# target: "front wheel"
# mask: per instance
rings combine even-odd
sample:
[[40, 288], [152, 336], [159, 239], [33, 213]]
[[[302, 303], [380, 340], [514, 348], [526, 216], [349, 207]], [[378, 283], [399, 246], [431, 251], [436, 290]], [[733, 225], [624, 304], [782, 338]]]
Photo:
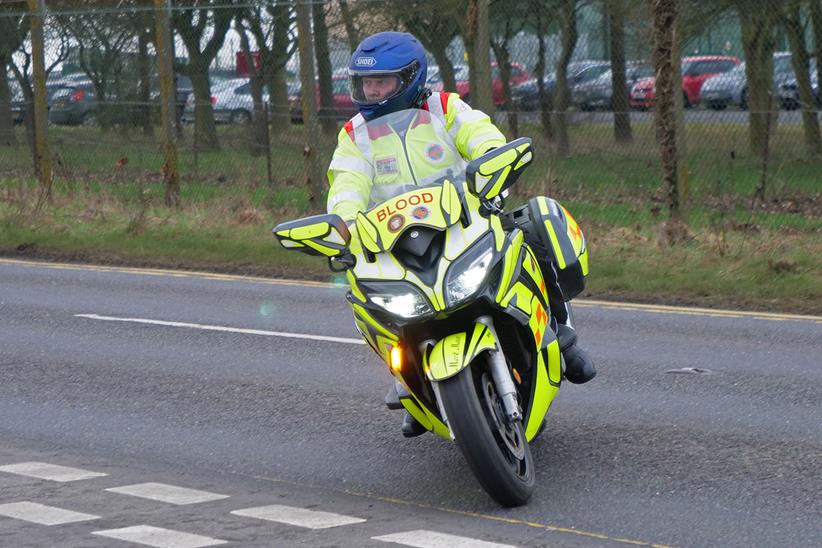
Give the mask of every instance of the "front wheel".
[[458, 445], [474, 474], [486, 492], [503, 506], [511, 507], [525, 504], [533, 492], [535, 481], [534, 463], [521, 421], [509, 422], [489, 368], [486, 354], [485, 359], [474, 363], [455, 376], [442, 382], [439, 387], [448, 422]]

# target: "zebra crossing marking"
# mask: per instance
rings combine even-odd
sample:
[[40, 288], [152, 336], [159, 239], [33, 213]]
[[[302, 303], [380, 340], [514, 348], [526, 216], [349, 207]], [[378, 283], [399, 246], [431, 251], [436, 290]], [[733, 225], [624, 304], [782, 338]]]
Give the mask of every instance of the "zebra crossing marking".
[[365, 519], [332, 513], [280, 505], [271, 505], [232, 511], [231, 514], [246, 517], [278, 522], [311, 529], [324, 529], [365, 522]]

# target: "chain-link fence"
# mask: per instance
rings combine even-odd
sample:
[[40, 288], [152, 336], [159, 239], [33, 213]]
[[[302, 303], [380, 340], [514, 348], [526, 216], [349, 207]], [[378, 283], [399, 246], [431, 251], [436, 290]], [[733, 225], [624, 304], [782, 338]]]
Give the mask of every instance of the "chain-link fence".
[[[138, 204], [148, 188], [162, 196], [170, 177], [179, 177], [181, 205], [194, 205], [227, 196], [246, 196], [249, 203], [289, 213], [324, 209], [326, 182], [323, 177], [341, 124], [356, 112], [350, 99], [346, 66], [352, 49], [365, 35], [384, 30], [406, 30], [416, 35], [428, 50], [428, 85], [434, 90], [456, 91], [475, 107], [490, 112], [507, 137], [532, 136], [539, 155], [515, 198], [539, 193], [557, 196], [590, 222], [630, 226], [650, 223], [676, 212], [696, 226], [717, 220], [817, 230], [822, 212], [819, 105], [820, 91], [816, 62], [822, 52], [822, 2], [818, 0], [454, 0], [316, 0], [312, 2], [235, 0], [0, 1], [0, 186], [6, 186], [3, 201], [36, 192], [44, 170], [37, 165], [35, 98], [38, 87], [45, 90], [48, 123], [43, 136], [56, 192], [70, 192], [78, 187], [120, 194]], [[667, 72], [673, 73], [674, 170], [664, 168], [664, 137], [655, 81]], [[167, 117], [163, 118], [159, 52], [167, 44], [172, 51], [167, 57], [173, 82]], [[45, 79], [36, 80], [36, 21], [41, 16]], [[667, 33], [671, 40], [667, 65], [658, 40]], [[671, 16], [658, 25], [654, 16], [673, 8]], [[304, 82], [313, 82], [312, 97], [304, 97]], [[171, 34], [164, 37], [162, 19], [166, 17]], [[301, 72], [300, 59], [315, 61]], [[176, 163], [169, 164], [169, 146], [175, 151]], [[491, 89], [478, 87], [486, 74]]]

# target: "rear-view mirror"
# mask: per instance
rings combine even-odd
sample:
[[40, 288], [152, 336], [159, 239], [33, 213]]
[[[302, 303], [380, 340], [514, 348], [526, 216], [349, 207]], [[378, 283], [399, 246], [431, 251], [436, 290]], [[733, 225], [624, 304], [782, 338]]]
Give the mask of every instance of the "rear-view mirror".
[[491, 200], [513, 185], [533, 158], [532, 145], [530, 138], [519, 138], [489, 152], [469, 163], [466, 169], [466, 179], [470, 191], [485, 201]]
[[337, 214], [323, 214], [281, 223], [274, 228], [273, 232], [283, 247], [287, 249], [300, 251], [306, 254], [331, 258], [349, 254], [348, 245], [352, 236], [347, 225]]

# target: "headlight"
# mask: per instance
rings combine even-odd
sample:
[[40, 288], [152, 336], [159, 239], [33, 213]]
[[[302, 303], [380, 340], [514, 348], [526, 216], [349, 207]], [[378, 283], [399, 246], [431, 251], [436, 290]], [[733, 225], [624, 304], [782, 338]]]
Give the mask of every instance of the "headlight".
[[405, 282], [386, 282], [382, 283], [361, 284], [368, 299], [373, 303], [393, 315], [405, 318], [413, 318], [426, 315], [434, 311], [425, 296], [410, 284]]
[[465, 254], [453, 263], [446, 277], [446, 299], [449, 306], [457, 304], [465, 300], [474, 294], [480, 289], [488, 274], [494, 258], [493, 235], [489, 234], [478, 242]]

